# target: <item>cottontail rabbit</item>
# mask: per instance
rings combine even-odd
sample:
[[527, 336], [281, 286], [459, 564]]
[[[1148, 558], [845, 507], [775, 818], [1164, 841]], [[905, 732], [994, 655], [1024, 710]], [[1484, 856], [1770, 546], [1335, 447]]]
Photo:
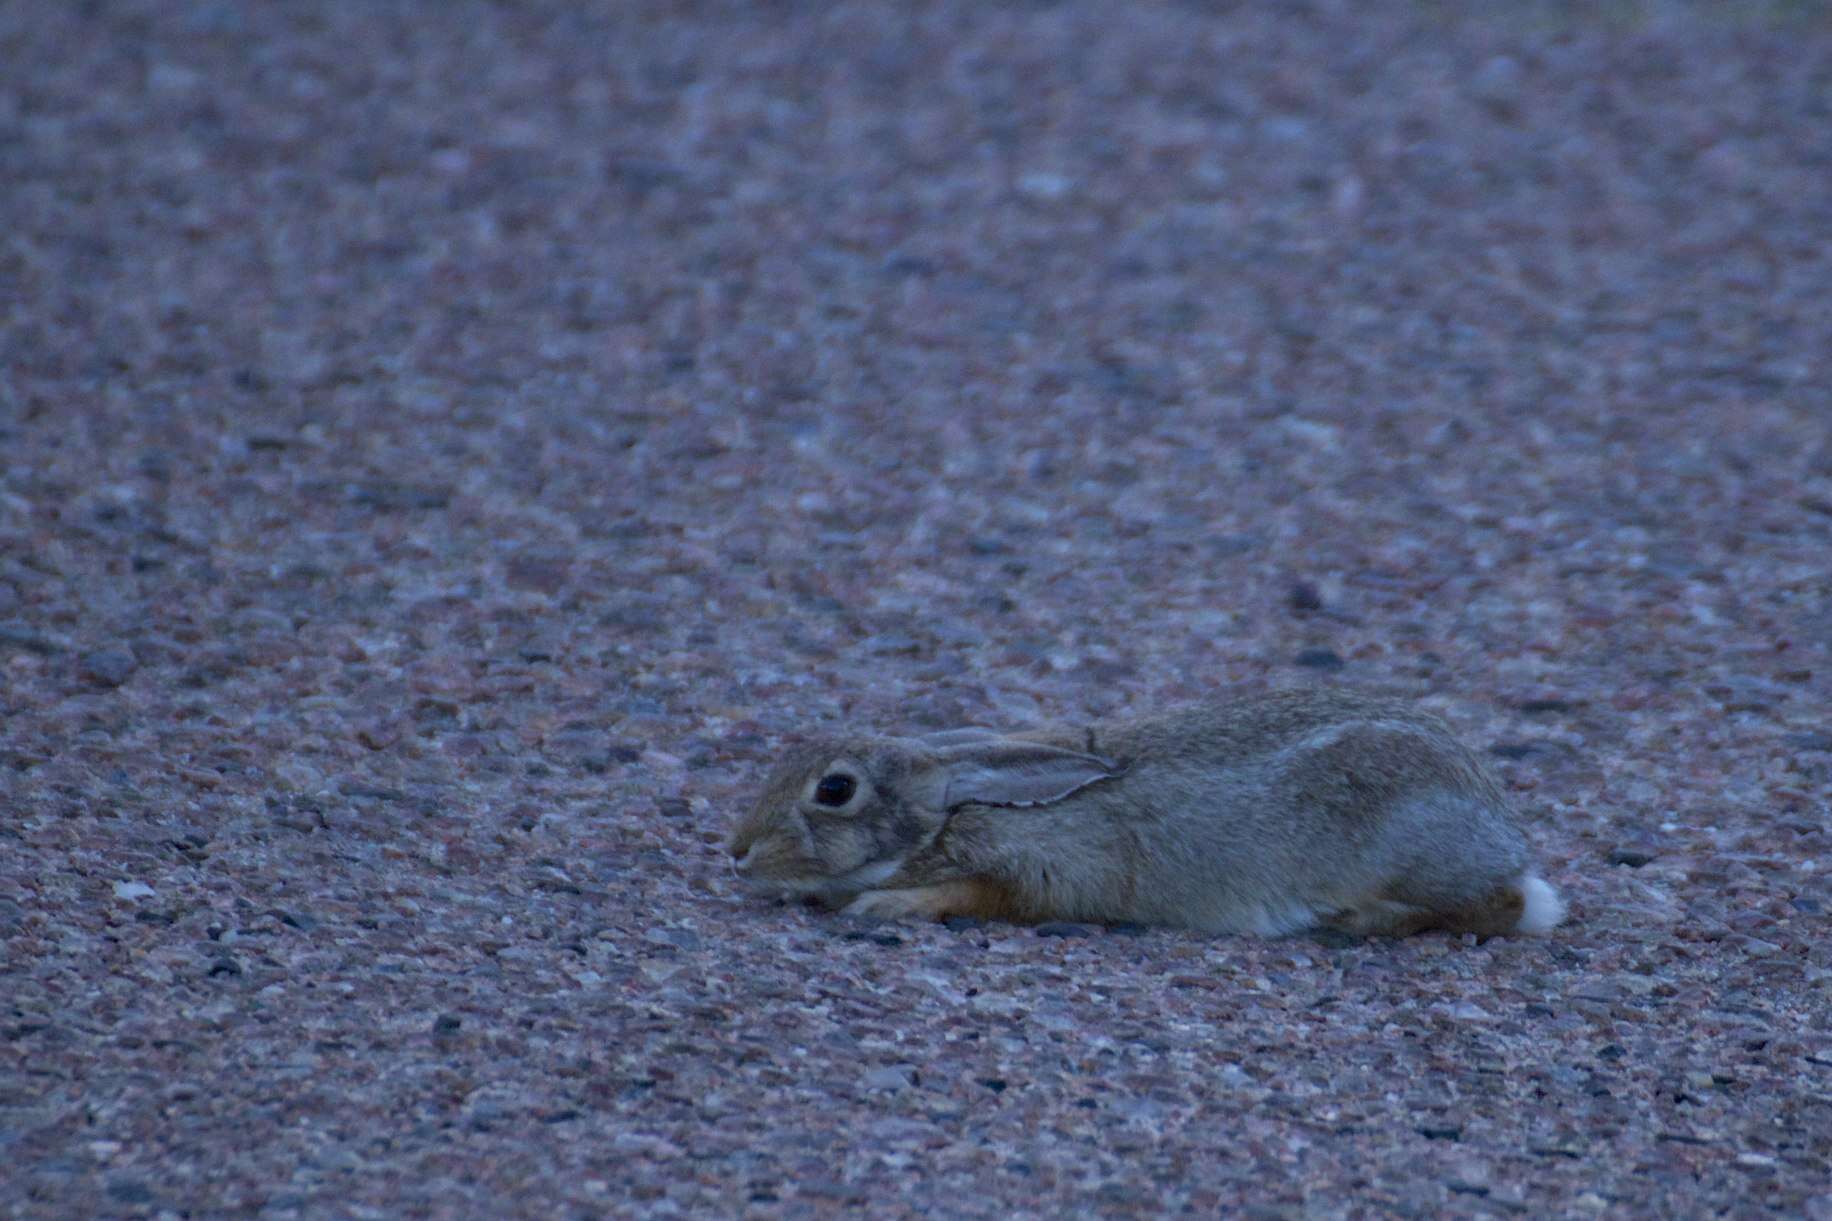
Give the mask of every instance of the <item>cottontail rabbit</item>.
[[1564, 915], [1558, 895], [1532, 868], [1527, 844], [1498, 785], [1440, 721], [1398, 702], [1343, 692], [1292, 691], [1208, 704], [1137, 719], [1007, 734], [969, 728], [913, 738], [844, 738], [803, 744], [783, 762], [729, 842], [738, 874], [782, 892], [823, 897], [857, 913], [890, 917], [967, 915], [1001, 919], [1127, 921], [1275, 935], [1328, 926], [1354, 934], [1404, 935], [1427, 929], [1494, 934], [1547, 931]]

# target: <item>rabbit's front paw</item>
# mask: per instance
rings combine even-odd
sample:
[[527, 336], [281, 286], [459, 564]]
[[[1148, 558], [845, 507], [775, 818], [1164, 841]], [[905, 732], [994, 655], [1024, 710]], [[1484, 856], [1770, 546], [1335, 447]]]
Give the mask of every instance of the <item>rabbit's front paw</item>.
[[943, 897], [935, 893], [941, 888], [917, 888], [865, 891], [852, 900], [844, 909], [844, 914], [884, 919], [936, 918], [949, 913], [938, 901]]
[[916, 887], [865, 891], [844, 908], [846, 914], [888, 919], [940, 919], [951, 916], [966, 916], [984, 919], [1013, 919], [1020, 913], [1013, 897], [1003, 886], [983, 878], [973, 878]]

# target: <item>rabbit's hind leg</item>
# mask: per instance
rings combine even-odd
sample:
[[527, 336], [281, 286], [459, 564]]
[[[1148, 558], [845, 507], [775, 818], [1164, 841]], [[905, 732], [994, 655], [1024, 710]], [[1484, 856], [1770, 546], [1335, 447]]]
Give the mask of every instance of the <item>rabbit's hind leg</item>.
[[1372, 937], [1402, 937], [1439, 927], [1439, 915], [1427, 909], [1390, 899], [1377, 898], [1356, 906], [1332, 912], [1319, 923], [1318, 928], [1359, 938]]
[[1427, 931], [1475, 934], [1484, 938], [1518, 931], [1526, 908], [1526, 897], [1518, 886], [1509, 884], [1472, 903], [1422, 905], [1385, 894], [1331, 915], [1323, 926], [1359, 937], [1404, 937]]
[[964, 916], [996, 920], [1015, 920], [1020, 918], [1013, 896], [1006, 888], [988, 880], [973, 878], [916, 887], [865, 891], [844, 908], [846, 914], [871, 916], [888, 919], [940, 919], [952, 916]]

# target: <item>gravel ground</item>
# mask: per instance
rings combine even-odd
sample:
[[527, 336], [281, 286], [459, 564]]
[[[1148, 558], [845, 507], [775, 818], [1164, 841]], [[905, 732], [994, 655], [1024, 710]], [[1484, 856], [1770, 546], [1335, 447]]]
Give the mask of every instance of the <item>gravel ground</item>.
[[[1264, 1209], [1264, 1215], [1832, 1215], [1832, 150], [1832, 22], [1811, 3], [1519, 5], [1476, 19], [1442, 4], [1054, 5], [12, 2], [0, 26], [0, 1212], [10, 1216], [827, 1215], [1051, 1216]], [[1302, 682], [1417, 697], [1493, 756], [1574, 916], [1551, 938], [1324, 945], [1160, 931], [868, 925], [737, 891], [718, 843], [783, 742], [821, 728], [1028, 724]]]

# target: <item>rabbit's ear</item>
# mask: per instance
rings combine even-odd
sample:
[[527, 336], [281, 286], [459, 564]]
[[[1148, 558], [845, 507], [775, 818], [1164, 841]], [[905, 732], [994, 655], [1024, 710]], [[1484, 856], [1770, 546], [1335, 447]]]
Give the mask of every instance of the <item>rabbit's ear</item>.
[[981, 743], [997, 739], [1001, 736], [996, 731], [977, 727], [965, 727], [954, 729], [938, 731], [919, 736], [916, 740], [926, 747], [935, 750], [944, 750], [965, 745]]
[[968, 803], [1002, 806], [1037, 806], [1053, 803], [1097, 781], [1120, 774], [1120, 768], [1108, 760], [1075, 751], [1028, 741], [995, 736], [941, 750], [939, 761], [924, 778], [928, 803], [946, 811]]

